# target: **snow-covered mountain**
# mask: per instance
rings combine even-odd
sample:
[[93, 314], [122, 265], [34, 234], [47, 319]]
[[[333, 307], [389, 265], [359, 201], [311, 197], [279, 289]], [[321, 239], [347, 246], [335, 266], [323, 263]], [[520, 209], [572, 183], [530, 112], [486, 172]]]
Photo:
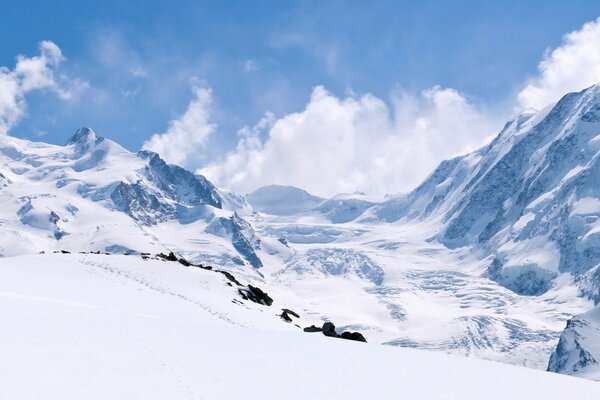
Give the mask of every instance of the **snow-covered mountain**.
[[[92, 130], [83, 127], [71, 137], [65, 146], [59, 146], [30, 142], [10, 137], [0, 137], [0, 165], [2, 185], [0, 189], [0, 224], [0, 255], [4, 256], [62, 249], [74, 251], [97, 251], [119, 253], [157, 252], [174, 250], [207, 261], [217, 261], [221, 264], [249, 264], [258, 268], [262, 265], [255, 252], [261, 243], [254, 233], [252, 227], [230, 209], [223, 208], [236, 198], [229, 193], [222, 194], [207, 180], [180, 167], [166, 164], [157, 154], [145, 151], [134, 154], [110, 140], [96, 136]], [[211, 247], [203, 244], [201, 236], [210, 236]]]
[[527, 295], [541, 294], [550, 289], [559, 275], [567, 273], [580, 278], [580, 288], [586, 296], [598, 301], [600, 294], [595, 283], [590, 281], [600, 262], [600, 244], [598, 232], [598, 219], [600, 212], [600, 85], [582, 91], [566, 95], [555, 105], [537, 113], [526, 112], [509, 121], [499, 135], [487, 146], [473, 153], [443, 162], [425, 182], [409, 195], [386, 203], [378, 211], [379, 215], [392, 219], [411, 217], [426, 219], [438, 218], [443, 228], [436, 238], [449, 247], [473, 245], [494, 256], [488, 268], [488, 276], [515, 292]]
[[[587, 313], [600, 299], [600, 245], [597, 232], [600, 200], [597, 159], [600, 153], [600, 86], [567, 95], [556, 104], [538, 112], [528, 111], [513, 118], [490, 144], [470, 154], [444, 161], [422, 184], [409, 194], [377, 199], [356, 192], [324, 199], [294, 187], [268, 186], [245, 196], [217, 188], [203, 177], [164, 162], [159, 155], [148, 152], [131, 153], [110, 140], [98, 137], [90, 130], [82, 127], [63, 147], [0, 136], [0, 255], [7, 256], [64, 250], [130, 254], [172, 252], [193, 262], [212, 265], [234, 273], [244, 281], [264, 288], [286, 307], [301, 312], [303, 325], [334, 321], [340, 330], [361, 331], [369, 342], [453, 353], [545, 369], [552, 353], [551, 371], [578, 373], [572, 354], [595, 343], [593, 338], [583, 343], [595, 330], [573, 333], [580, 326], [572, 322], [560, 336], [567, 321], [595, 321]], [[584, 375], [593, 377], [593, 362]]]
[[292, 215], [308, 211], [317, 207], [325, 201], [325, 199], [312, 195], [304, 190], [295, 187], [276, 185], [271, 185], [260, 188], [246, 196], [247, 202], [257, 211], [273, 215]]

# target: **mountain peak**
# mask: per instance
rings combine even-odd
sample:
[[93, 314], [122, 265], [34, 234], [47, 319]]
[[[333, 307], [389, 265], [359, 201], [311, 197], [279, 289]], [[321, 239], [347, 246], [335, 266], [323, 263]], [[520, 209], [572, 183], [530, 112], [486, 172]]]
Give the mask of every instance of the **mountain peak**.
[[92, 129], [87, 127], [82, 127], [77, 130], [71, 137], [67, 142], [67, 145], [75, 144], [79, 144], [90, 143], [96, 140], [96, 135]]

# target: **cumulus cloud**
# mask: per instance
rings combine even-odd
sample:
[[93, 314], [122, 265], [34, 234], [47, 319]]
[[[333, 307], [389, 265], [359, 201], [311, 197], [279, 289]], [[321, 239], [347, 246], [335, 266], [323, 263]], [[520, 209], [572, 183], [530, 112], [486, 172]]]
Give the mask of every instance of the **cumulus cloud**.
[[562, 45], [548, 53], [538, 66], [539, 75], [518, 94], [519, 106], [540, 109], [546, 105], [558, 100], [566, 93], [580, 90], [600, 82], [600, 18], [592, 22], [587, 23], [579, 30], [571, 32], [564, 36]]
[[15, 66], [12, 70], [6, 67], [0, 67], [0, 135], [6, 135], [19, 121], [26, 113], [27, 105], [25, 97], [27, 93], [36, 90], [49, 90], [54, 92], [62, 99], [69, 99], [86, 86], [84, 83], [76, 80], [69, 80], [65, 77], [57, 74], [57, 67], [64, 59], [60, 48], [54, 43], [50, 41], [41, 41], [39, 45], [40, 54], [32, 57], [21, 55], [17, 56]]
[[193, 90], [194, 96], [187, 109], [181, 116], [169, 122], [168, 130], [161, 134], [154, 134], [149, 140], [144, 143], [142, 148], [146, 150], [150, 150], [160, 154], [167, 162], [180, 165], [185, 165], [193, 158], [198, 158], [208, 139], [215, 129], [216, 125], [210, 122], [210, 108], [212, 101], [212, 94], [211, 89], [197, 85], [193, 85]]
[[351, 93], [343, 97], [338, 97], [319, 86], [315, 88], [304, 110], [276, 119], [268, 113], [254, 128], [242, 128], [236, 149], [217, 161], [198, 171], [221, 186], [230, 188], [245, 194], [263, 185], [276, 183], [299, 186], [320, 195], [328, 195], [359, 190], [378, 195], [408, 190], [420, 182], [440, 160], [474, 149], [483, 143], [497, 128], [484, 112], [472, 104], [456, 90], [434, 87], [415, 95], [399, 90], [395, 92], [389, 105], [381, 99], [370, 94], [358, 96]]

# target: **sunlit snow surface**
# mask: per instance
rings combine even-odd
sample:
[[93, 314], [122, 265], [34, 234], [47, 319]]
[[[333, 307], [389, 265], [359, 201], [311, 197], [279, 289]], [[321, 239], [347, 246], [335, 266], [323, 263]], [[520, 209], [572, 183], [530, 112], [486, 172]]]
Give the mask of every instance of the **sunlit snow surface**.
[[222, 275], [176, 263], [155, 260], [143, 261], [138, 256], [72, 255], [57, 254], [13, 257], [0, 260], [0, 397], [8, 399], [204, 399], [258, 398], [275, 400], [316, 398], [349, 399], [384, 399], [393, 398], [444, 399], [597, 399], [599, 383], [524, 368], [409, 349], [394, 348], [328, 338], [320, 334], [307, 334], [277, 318], [275, 308], [288, 304], [277, 300], [271, 308], [247, 302], [241, 305], [231, 302], [236, 293]]

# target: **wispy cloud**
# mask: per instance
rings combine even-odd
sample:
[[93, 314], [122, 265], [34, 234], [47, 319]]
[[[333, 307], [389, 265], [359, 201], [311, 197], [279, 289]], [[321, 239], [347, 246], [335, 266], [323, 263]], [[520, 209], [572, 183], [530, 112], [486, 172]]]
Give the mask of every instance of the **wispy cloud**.
[[251, 59], [247, 59], [243, 61], [242, 65], [242, 69], [245, 73], [249, 73], [257, 71], [261, 69], [261, 67], [259, 63], [255, 60]]

